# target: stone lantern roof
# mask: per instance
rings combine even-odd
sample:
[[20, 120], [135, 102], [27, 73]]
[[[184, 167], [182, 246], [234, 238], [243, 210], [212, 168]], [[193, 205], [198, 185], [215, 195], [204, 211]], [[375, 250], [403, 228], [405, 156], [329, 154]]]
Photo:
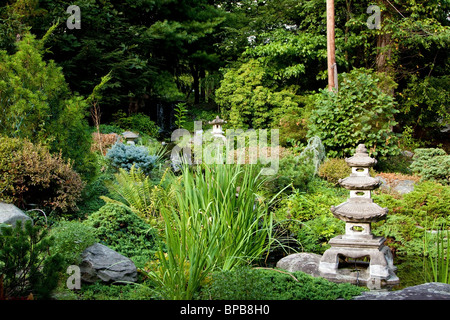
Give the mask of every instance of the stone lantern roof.
[[361, 144], [357, 146], [356, 151], [354, 156], [345, 159], [346, 163], [351, 167], [373, 167], [377, 162], [377, 160], [373, 158], [369, 157], [368, 151], [367, 150], [364, 144]]
[[381, 185], [381, 181], [379, 178], [375, 178], [368, 176], [358, 176], [353, 173], [350, 176], [343, 179], [339, 179], [339, 181], [338, 181], [340, 185], [348, 190], [372, 190], [377, 188]]
[[388, 209], [380, 207], [378, 204], [374, 203], [370, 198], [365, 201], [357, 201], [357, 199], [348, 199], [350, 200], [337, 206], [332, 206], [330, 210], [336, 218], [348, 222], [374, 222], [382, 219], [388, 214]]
[[129, 131], [126, 131], [122, 133], [122, 135], [126, 141], [126, 142], [130, 144], [134, 144], [134, 142], [138, 137], [139, 139], [139, 135], [133, 132]]
[[221, 125], [227, 123], [225, 120], [219, 118], [219, 116], [217, 116], [213, 121], [209, 121], [208, 123], [214, 125]]

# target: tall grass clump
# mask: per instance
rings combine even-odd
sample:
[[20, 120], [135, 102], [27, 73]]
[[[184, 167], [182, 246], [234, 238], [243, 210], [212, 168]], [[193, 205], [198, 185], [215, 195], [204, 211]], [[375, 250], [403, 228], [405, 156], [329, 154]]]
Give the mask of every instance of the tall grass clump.
[[268, 211], [268, 207], [271, 201], [266, 201], [257, 195], [262, 186], [263, 182], [255, 166], [227, 165], [220, 164], [212, 165], [203, 164], [194, 168], [182, 166], [182, 174], [172, 188], [170, 196], [171, 201], [160, 210], [165, 222], [164, 234], [166, 249], [161, 248], [159, 253], [160, 263], [158, 270], [149, 274], [161, 289], [161, 294], [164, 299], [191, 299], [213, 270], [231, 270], [237, 266], [249, 263], [267, 252], [274, 240], [272, 236], [273, 220]]
[[424, 236], [424, 268], [426, 281], [433, 282], [441, 282], [450, 284], [450, 263], [450, 233], [448, 229], [443, 226], [433, 234], [429, 231], [425, 231]]

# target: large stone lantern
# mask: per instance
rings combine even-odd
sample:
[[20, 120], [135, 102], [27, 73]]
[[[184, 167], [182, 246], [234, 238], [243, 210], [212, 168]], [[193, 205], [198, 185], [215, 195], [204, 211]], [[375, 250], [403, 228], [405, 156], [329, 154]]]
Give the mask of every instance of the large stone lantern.
[[365, 284], [370, 288], [379, 288], [383, 286], [397, 284], [399, 280], [395, 273], [396, 268], [393, 264], [393, 258], [390, 248], [384, 245], [386, 238], [374, 236], [371, 231], [371, 223], [385, 218], [388, 212], [388, 208], [382, 208], [371, 199], [371, 190], [378, 188], [381, 183], [379, 179], [370, 176], [369, 169], [377, 163], [376, 159], [369, 157], [365, 144], [360, 144], [356, 149], [355, 155], [345, 160], [352, 169], [350, 176], [339, 180], [339, 184], [350, 191], [350, 197], [345, 203], [331, 207], [331, 212], [337, 218], [346, 222], [345, 234], [337, 236], [329, 241], [331, 248], [325, 251], [320, 261], [319, 270], [321, 276], [330, 280], [338, 282], [349, 282], [359, 284]]

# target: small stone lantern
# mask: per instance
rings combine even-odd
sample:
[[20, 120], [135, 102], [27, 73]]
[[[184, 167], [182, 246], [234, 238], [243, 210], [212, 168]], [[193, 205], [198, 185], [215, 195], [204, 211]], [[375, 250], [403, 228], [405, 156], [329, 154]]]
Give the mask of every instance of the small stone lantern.
[[217, 116], [213, 121], [209, 121], [208, 123], [213, 125], [212, 133], [214, 137], [224, 138], [222, 127], [223, 124], [228, 123], [224, 120], [219, 118], [219, 116]]
[[122, 135], [124, 138], [127, 144], [135, 145], [135, 141], [139, 136], [139, 135], [133, 132], [129, 131], [125, 131]]
[[[350, 196], [346, 203], [331, 207], [331, 212], [337, 218], [346, 222], [345, 234], [337, 236], [329, 241], [331, 248], [324, 252], [319, 265], [319, 271], [321, 276], [330, 280], [338, 282], [346, 282], [366, 284], [370, 289], [376, 289], [386, 285], [394, 285], [400, 282], [394, 272], [396, 268], [393, 264], [393, 257], [390, 248], [384, 245], [386, 238], [374, 236], [371, 231], [371, 223], [385, 218], [388, 212], [388, 208], [382, 208], [371, 200], [371, 190], [378, 188], [381, 183], [379, 179], [370, 176], [369, 169], [377, 163], [376, 159], [370, 157], [364, 144], [360, 144], [356, 149], [355, 155], [344, 160], [353, 169], [349, 177], [339, 180], [339, 184], [350, 191]], [[357, 259], [368, 258], [369, 263]]]

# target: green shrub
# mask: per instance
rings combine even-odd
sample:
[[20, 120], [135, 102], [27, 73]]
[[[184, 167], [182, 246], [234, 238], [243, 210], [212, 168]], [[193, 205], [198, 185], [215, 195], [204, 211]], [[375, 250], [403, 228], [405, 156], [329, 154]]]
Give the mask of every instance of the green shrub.
[[450, 155], [447, 155], [445, 151], [441, 149], [437, 148], [419, 148], [414, 151], [413, 161], [410, 167], [412, 171], [422, 176], [423, 179], [428, 180], [435, 180], [442, 183], [446, 184], [450, 184]]
[[305, 157], [301, 157], [297, 155], [288, 154], [279, 160], [279, 169], [277, 173], [273, 176], [268, 179], [267, 185], [268, 189], [275, 193], [280, 191], [288, 185], [292, 185], [293, 188], [306, 189], [309, 182], [314, 176], [314, 167], [312, 161], [311, 161]]
[[338, 180], [349, 176], [351, 172], [351, 168], [346, 164], [345, 159], [339, 158], [331, 158], [324, 161], [319, 168], [319, 176], [334, 184], [338, 184]]
[[[163, 189], [159, 186], [154, 185], [148, 176], [143, 173], [140, 169], [136, 169], [134, 166], [128, 171], [119, 168], [119, 173], [115, 174], [115, 182], [108, 184], [111, 194], [121, 201], [128, 209], [138, 215], [142, 219], [154, 225], [158, 216], [157, 207], [159, 201], [159, 197], [163, 196]], [[115, 200], [103, 196], [102, 199], [108, 202], [115, 202]]]
[[353, 155], [356, 146], [363, 142], [375, 157], [380, 157], [399, 154], [399, 149], [397, 144], [398, 136], [392, 132], [391, 127], [395, 125], [394, 116], [397, 112], [395, 101], [392, 96], [383, 92], [382, 87], [386, 85], [390, 87], [394, 86], [393, 81], [371, 71], [362, 68], [353, 70], [349, 73], [343, 73], [339, 75], [339, 92], [323, 90], [316, 101], [315, 108], [309, 119], [308, 128], [308, 136], [320, 136], [329, 157], [340, 157]]
[[49, 147], [52, 152], [60, 152], [65, 160], [71, 159], [76, 170], [84, 175], [89, 176], [94, 169], [91, 163], [92, 157], [90, 152], [91, 138], [86, 113], [89, 106], [86, 100], [81, 97], [71, 93], [61, 68], [53, 61], [44, 61], [42, 54], [42, 40], [37, 40], [30, 34], [24, 34], [22, 41], [17, 42], [17, 51], [12, 55], [7, 55], [4, 51], [0, 51], [0, 103], [2, 112], [0, 112], [0, 134], [17, 138], [28, 138], [33, 144], [41, 143]]
[[317, 172], [321, 162], [322, 162], [325, 157], [325, 149], [319, 137], [311, 137], [306, 145], [298, 155], [295, 155], [289, 152], [279, 160], [279, 170], [274, 176], [268, 179], [267, 186], [273, 193], [277, 193], [291, 184], [292, 189], [298, 189], [305, 190], [312, 179]]
[[412, 217], [404, 215], [388, 215], [386, 220], [373, 225], [373, 233], [376, 235], [381, 235], [388, 239], [388, 246], [394, 251], [396, 255], [414, 255], [419, 256], [423, 254], [423, 230], [416, 227], [416, 222]]
[[150, 155], [148, 150], [146, 147], [120, 143], [116, 143], [112, 148], [108, 150], [106, 156], [111, 162], [113, 166], [117, 169], [122, 168], [126, 170], [130, 170], [134, 164], [135, 168], [139, 168], [145, 173], [149, 175], [154, 168], [158, 157], [153, 155]]
[[413, 191], [403, 196], [405, 214], [412, 216], [423, 226], [427, 220], [432, 221], [442, 219], [450, 219], [450, 209], [449, 205], [450, 201], [450, 186], [444, 185], [430, 181], [425, 181], [415, 185]]
[[374, 201], [382, 207], [387, 207], [389, 210], [386, 221], [381, 221], [373, 224], [373, 233], [388, 238], [389, 246], [393, 248], [398, 255], [423, 255], [423, 244], [424, 228], [438, 228], [441, 224], [450, 223], [450, 211], [448, 205], [450, 202], [450, 186], [444, 185], [430, 181], [426, 181], [415, 184], [413, 191], [398, 198], [388, 194], [373, 194]]
[[107, 203], [99, 210], [91, 214], [84, 222], [86, 225], [94, 228], [94, 235], [102, 243], [114, 250], [133, 260], [137, 266], [142, 266], [153, 257], [157, 244], [155, 238], [156, 237], [154, 229], [143, 221], [134, 213], [128, 210], [124, 206], [117, 204]]
[[328, 247], [328, 240], [344, 232], [344, 223], [333, 216], [329, 208], [333, 205], [337, 205], [345, 201], [348, 196], [348, 191], [342, 188], [338, 188], [334, 187], [329, 183], [320, 179], [316, 178], [310, 182], [308, 192], [303, 192], [296, 190], [291, 194], [280, 202], [275, 213], [275, 219], [277, 223], [295, 237], [300, 247], [305, 251], [319, 253], [323, 253]]
[[224, 271], [213, 274], [211, 283], [203, 288], [201, 298], [205, 299], [220, 300], [323, 300], [350, 299], [366, 290], [365, 288], [355, 286], [347, 283], [341, 284], [334, 283], [322, 278], [316, 278], [302, 272], [291, 272], [275, 269], [252, 269], [248, 267], [241, 267], [230, 271]]
[[51, 252], [60, 254], [63, 258], [67, 266], [74, 264], [78, 265], [81, 261], [81, 253], [88, 247], [94, 244], [97, 240], [94, 235], [94, 228], [88, 226], [78, 221], [60, 221], [57, 225], [53, 226], [50, 235], [54, 238], [54, 242], [51, 248]]
[[[329, 158], [322, 163], [319, 168], [318, 175], [328, 181], [336, 185], [337, 185], [339, 180], [348, 177], [351, 173], [351, 169], [348, 165], [343, 158]], [[376, 173], [373, 168], [370, 168], [369, 173], [372, 177], [376, 175]]]
[[203, 287], [200, 295], [198, 296], [202, 299], [219, 300], [254, 300], [273, 299], [270, 282], [265, 279], [259, 271], [246, 266], [239, 266], [233, 270], [219, 271], [213, 273], [209, 284]]
[[330, 247], [328, 243], [330, 239], [338, 235], [341, 235], [345, 233], [345, 223], [342, 221], [336, 218], [329, 213], [328, 215], [321, 215], [302, 223], [301, 229], [296, 233], [297, 237], [297, 240], [303, 251], [321, 254]]
[[78, 174], [72, 170], [71, 164], [63, 160], [60, 154], [52, 155], [43, 145], [35, 145], [26, 140], [4, 137], [0, 136], [0, 196], [3, 201], [12, 203], [19, 207], [23, 208], [28, 204], [35, 204], [52, 209], [57, 209], [63, 212], [77, 210], [76, 204], [80, 197], [84, 184]]
[[52, 237], [47, 237], [48, 231], [45, 229], [41, 230], [39, 226], [33, 226], [31, 220], [27, 220], [23, 226], [21, 221], [17, 221], [15, 227], [0, 227], [0, 277], [3, 281], [3, 294], [6, 298], [10, 298], [27, 296], [31, 293], [38, 298], [47, 299], [57, 286], [59, 277], [63, 266], [63, 259], [58, 253], [50, 255], [49, 250], [53, 241]]
[[148, 135], [152, 137], [158, 137], [159, 131], [159, 127], [151, 120], [149, 116], [142, 114], [143, 113], [134, 114], [127, 116], [123, 111], [119, 111], [113, 115], [115, 119], [113, 124], [125, 130], [130, 131], [138, 131], [139, 133]]

